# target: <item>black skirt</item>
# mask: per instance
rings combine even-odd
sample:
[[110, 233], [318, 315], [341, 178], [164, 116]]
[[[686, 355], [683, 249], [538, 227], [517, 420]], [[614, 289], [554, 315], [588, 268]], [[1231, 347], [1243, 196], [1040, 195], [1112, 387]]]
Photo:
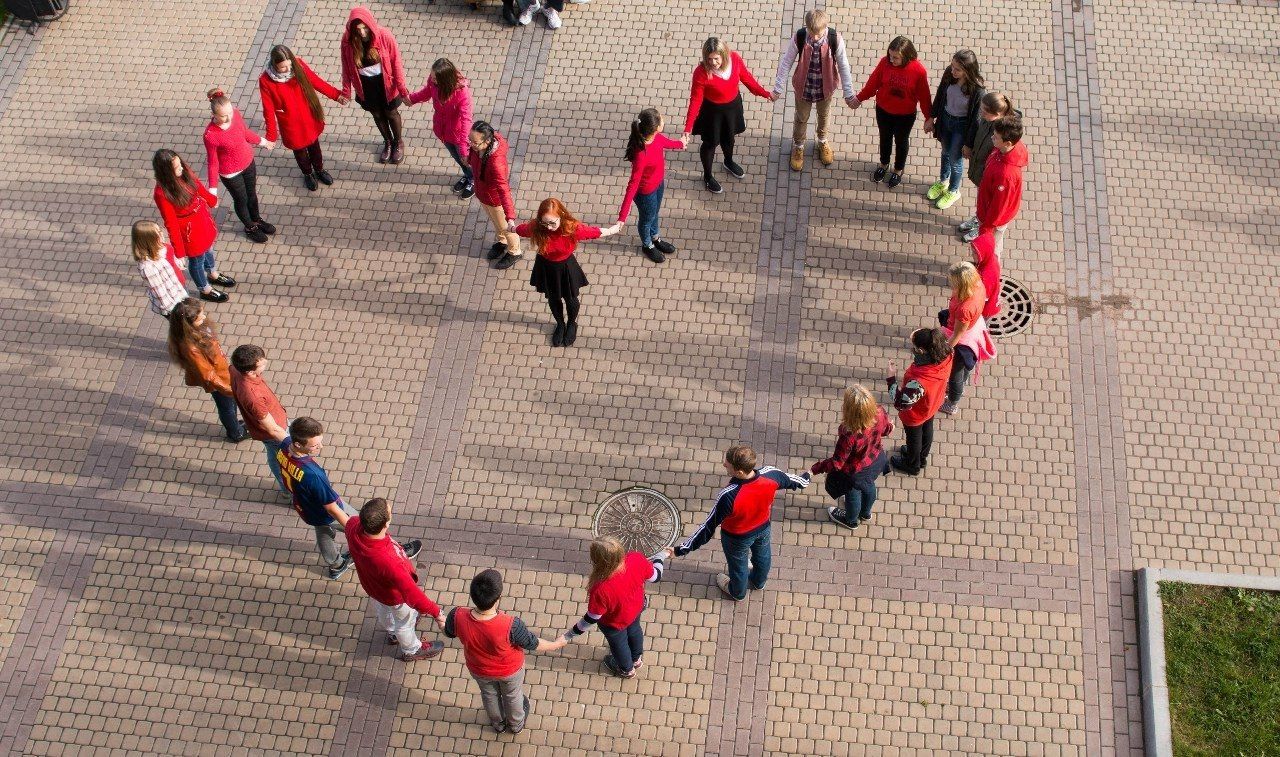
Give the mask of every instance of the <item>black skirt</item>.
[[372, 76], [360, 75], [363, 97], [356, 100], [365, 111], [379, 113], [395, 109], [389, 105], [387, 101], [383, 73]]
[[707, 100], [703, 101], [692, 132], [701, 137], [704, 143], [718, 145], [745, 131], [745, 123], [742, 97], [740, 93], [733, 101], [723, 104], [717, 104]]
[[587, 286], [589, 282], [574, 255], [563, 261], [551, 262], [541, 255], [537, 255], [531, 272], [530, 283], [539, 293], [551, 298], [577, 297], [580, 289]]

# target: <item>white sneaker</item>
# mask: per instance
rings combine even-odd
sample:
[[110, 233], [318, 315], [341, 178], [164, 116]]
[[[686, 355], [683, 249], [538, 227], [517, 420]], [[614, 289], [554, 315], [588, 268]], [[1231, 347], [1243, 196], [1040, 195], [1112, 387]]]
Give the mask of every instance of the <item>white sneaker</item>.
[[541, 9], [541, 4], [535, 1], [518, 16], [518, 23], [523, 26], [529, 24], [532, 20], [534, 13]]
[[552, 30], [555, 30], [561, 27], [562, 23], [561, 19], [557, 11], [551, 8], [546, 8], [542, 11], [546, 19], [548, 28]]
[[567, 0], [572, 4], [586, 4], [591, 2], [591, 0]]
[[971, 217], [958, 225], [958, 230], [962, 232], [966, 232], [972, 229], [978, 228], [979, 224], [977, 217]]

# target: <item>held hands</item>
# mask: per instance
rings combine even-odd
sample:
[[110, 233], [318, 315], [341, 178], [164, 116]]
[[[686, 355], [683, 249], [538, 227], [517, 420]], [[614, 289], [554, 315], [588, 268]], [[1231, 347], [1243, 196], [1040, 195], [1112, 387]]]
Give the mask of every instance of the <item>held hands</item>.
[[674, 548], [669, 547], [663, 550], [664, 559], [671, 559], [676, 556]]
[[855, 97], [845, 98], [846, 105], [852, 109], [856, 109], [860, 106], [861, 102]]
[[925, 120], [924, 129], [925, 133], [933, 134], [934, 130], [934, 118], [929, 118]]
[[682, 144], [682, 149], [687, 148], [690, 140], [690, 134], [682, 134], [679, 140]]
[[260, 145], [269, 151], [274, 150], [276, 146], [276, 142], [267, 140], [263, 138]]
[[606, 237], [614, 235], [620, 232], [623, 227], [623, 222], [619, 221], [612, 226], [602, 229], [601, 236]]
[[350, 103], [350, 98], [345, 94], [343, 95], [339, 95], [337, 101], [340, 105], [345, 106]]
[[507, 229], [511, 232], [515, 232], [517, 225], [516, 219], [507, 219]]
[[781, 94], [770, 92], [767, 98], [770, 102], [774, 102], [778, 100]]

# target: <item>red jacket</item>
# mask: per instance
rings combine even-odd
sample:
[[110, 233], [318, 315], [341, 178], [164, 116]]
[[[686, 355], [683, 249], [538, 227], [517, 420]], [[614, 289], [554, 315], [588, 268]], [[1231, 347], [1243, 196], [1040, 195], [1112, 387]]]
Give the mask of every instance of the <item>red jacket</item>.
[[161, 214], [175, 254], [177, 258], [198, 257], [211, 249], [217, 237], [217, 229], [209, 210], [217, 205], [217, 197], [209, 192], [196, 176], [192, 175], [195, 191], [189, 203], [179, 209], [166, 196], [158, 183], [153, 192], [153, 198]]
[[485, 205], [503, 207], [507, 220], [515, 220], [516, 214], [509, 184], [508, 143], [502, 135], [495, 131], [494, 140], [488, 159], [484, 160], [481, 153], [471, 149], [468, 157], [468, 162], [474, 176], [475, 198]]
[[[912, 364], [905, 372], [900, 383], [894, 393], [894, 402], [899, 411], [899, 419], [905, 427], [915, 427], [923, 424], [934, 417], [946, 398], [946, 387], [950, 374], [954, 354], [949, 352], [945, 359], [937, 363], [929, 364]], [[903, 398], [913, 397], [917, 390], [922, 390], [924, 396], [918, 396], [912, 404], [903, 407]]]
[[[259, 78], [260, 93], [263, 106], [266, 137], [269, 141], [274, 141], [282, 135], [284, 147], [293, 150], [305, 148], [316, 142], [326, 126], [324, 121], [314, 117], [298, 82], [296, 74], [284, 83], [275, 82], [266, 71]], [[340, 94], [336, 88], [314, 73], [302, 58], [294, 56], [297, 64], [317, 93], [335, 101], [339, 98]]]
[[388, 535], [380, 539], [373, 539], [362, 531], [359, 515], [349, 518], [345, 527], [349, 553], [355, 564], [361, 585], [372, 599], [384, 605], [392, 607], [402, 604], [407, 604], [420, 613], [433, 618], [440, 616], [441, 611], [438, 605], [428, 598], [418, 585], [418, 579], [412, 563], [400, 545]]
[[916, 59], [901, 67], [893, 66], [886, 55], [879, 62], [863, 88], [856, 96], [859, 101], [865, 101], [875, 95], [876, 105], [888, 113], [896, 115], [913, 115], [918, 107], [927, 120], [932, 117], [932, 94], [929, 87], [927, 69]]
[[976, 260], [976, 268], [983, 283], [987, 298], [985, 306], [982, 312], [983, 317], [988, 319], [1000, 312], [1001, 306], [1000, 297], [1001, 263], [995, 249], [995, 242], [993, 233], [986, 233], [978, 236], [971, 244]]
[[351, 10], [341, 41], [342, 81], [342, 94], [349, 96], [354, 88], [355, 98], [365, 100], [359, 73], [362, 63], [356, 60], [350, 44], [353, 22], [360, 21], [371, 30], [373, 45], [378, 54], [382, 69], [385, 96], [388, 103], [398, 97], [410, 99], [404, 70], [394, 35], [388, 30], [379, 26], [368, 9], [358, 5]]
[[1023, 170], [1029, 163], [1029, 154], [1024, 143], [1018, 142], [1007, 154], [998, 149], [993, 150], [988, 158], [977, 196], [976, 209], [980, 232], [986, 232], [1006, 225], [1014, 219], [1020, 210], [1023, 188]]

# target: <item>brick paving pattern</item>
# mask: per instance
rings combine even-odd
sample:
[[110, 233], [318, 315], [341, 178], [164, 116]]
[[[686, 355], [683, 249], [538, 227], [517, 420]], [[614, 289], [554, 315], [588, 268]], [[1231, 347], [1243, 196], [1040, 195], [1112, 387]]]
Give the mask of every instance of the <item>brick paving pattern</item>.
[[[200, 168], [208, 86], [227, 85], [253, 128], [262, 124], [255, 83], [270, 47], [284, 41], [336, 84], [338, 35], [350, 6], [331, 0], [172, 4], [102, 0], [30, 35], [11, 22], [0, 35], [0, 436], [0, 732], [9, 753], [553, 754], [1123, 754], [1142, 750], [1130, 570], [1145, 565], [1269, 574], [1280, 569], [1275, 351], [1280, 225], [1279, 106], [1265, 97], [1233, 100], [1228, 117], [1203, 97], [1224, 79], [1256, 93], [1277, 80], [1275, 2], [999, 2], [983, 22], [936, 5], [827, 2], [860, 85], [893, 34], [911, 34], [934, 80], [952, 49], [974, 47], [990, 86], [1010, 91], [1026, 116], [1031, 157], [1023, 212], [1009, 232], [1003, 268], [1031, 288], [1039, 308], [1031, 329], [1004, 342], [955, 417], [941, 421], [928, 476], [885, 480], [874, 523], [850, 534], [828, 524], [821, 484], [778, 500], [770, 585], [739, 605], [724, 602], [712, 579], [724, 567], [717, 543], [675, 563], [646, 611], [646, 668], [631, 682], [603, 675], [598, 631], [555, 654], [530, 656], [526, 681], [535, 714], [520, 736], [492, 734], [456, 643], [439, 660], [405, 666], [387, 653], [354, 575], [330, 583], [317, 563], [310, 531], [275, 493], [256, 444], [226, 445], [205, 393], [181, 385], [127, 253], [127, 224], [152, 216], [150, 152], [172, 146]], [[267, 246], [246, 241], [223, 210], [219, 262], [243, 283], [213, 312], [228, 347], [253, 340], [270, 353], [270, 380], [292, 415], [316, 415], [330, 427], [323, 461], [348, 502], [384, 495], [396, 503], [395, 533], [425, 538], [419, 571], [427, 591], [445, 607], [465, 602], [469, 577], [495, 565], [507, 575], [505, 607], [550, 639], [583, 612], [591, 513], [609, 492], [642, 482], [677, 501], [689, 532], [711, 506], [725, 446], [746, 440], [770, 463], [797, 471], [830, 450], [842, 388], [856, 380], [879, 390], [887, 361], [903, 361], [905, 336], [945, 304], [945, 265], [967, 255], [949, 229], [972, 209], [973, 187], [945, 213], [922, 200], [937, 164], [937, 144], [917, 129], [904, 185], [892, 193], [874, 184], [874, 115], [833, 103], [834, 166], [787, 170], [792, 92], [773, 106], [749, 95], [737, 159], [749, 172], [716, 197], [702, 190], [695, 148], [669, 156], [663, 232], [681, 251], [661, 267], [640, 256], [634, 226], [578, 252], [588, 276], [577, 347], [553, 350], [546, 304], [528, 285], [529, 261], [499, 273], [480, 259], [491, 233], [480, 209], [449, 194], [456, 168], [431, 133], [429, 107], [406, 110], [407, 159], [400, 167], [376, 164], [377, 132], [361, 109], [327, 103], [326, 160], [338, 183], [307, 193], [286, 149], [257, 154], [264, 215], [282, 230]], [[371, 6], [398, 37], [412, 87], [445, 54], [471, 79], [477, 111], [511, 139], [516, 206], [526, 218], [544, 196], [561, 196], [586, 223], [611, 224], [626, 181], [626, 124], [642, 106], [660, 107], [674, 136], [682, 124], [689, 75], [704, 37], [722, 35], [768, 87], [783, 43], [812, 4], [571, 5], [560, 31], [499, 26], [492, 4], [478, 14], [446, 1]]]

